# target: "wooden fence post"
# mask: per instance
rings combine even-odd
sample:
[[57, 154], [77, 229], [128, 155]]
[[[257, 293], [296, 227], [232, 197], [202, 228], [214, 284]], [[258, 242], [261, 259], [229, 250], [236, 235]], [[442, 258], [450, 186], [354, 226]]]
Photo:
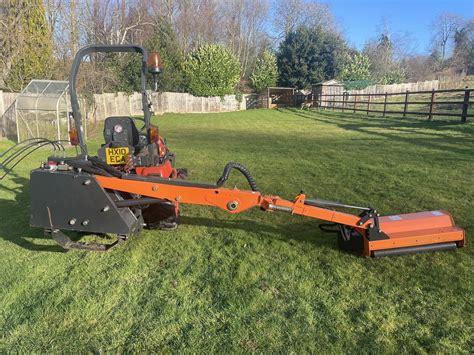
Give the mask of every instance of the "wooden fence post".
[[404, 109], [403, 114], [404, 119], [406, 116], [408, 104], [409, 96], [409, 90], [406, 90], [405, 97]]
[[470, 91], [468, 88], [467, 86], [464, 94], [464, 98], [462, 108], [461, 122], [463, 123], [467, 122], [467, 117], [469, 105]]
[[385, 94], [384, 106], [383, 113], [383, 117], [385, 117], [386, 113], [387, 97], [388, 95], [386, 91]]
[[[128, 103], [129, 112], [130, 114], [128, 115], [133, 116], [132, 105], [132, 95], [134, 94], [129, 94], [131, 95], [127, 95]], [[155, 107], [154, 109], [156, 109]]]
[[356, 113], [357, 97], [357, 94], [354, 94], [354, 104], [353, 113]]
[[335, 104], [336, 98], [335, 94], [333, 94], [332, 107], [332, 111], [335, 111]]
[[345, 111], [346, 101], [346, 94], [348, 93], [344, 92], [343, 94], [343, 98], [342, 111], [343, 112]]
[[433, 120], [432, 119], [433, 108], [435, 95], [435, 91], [433, 88], [431, 95], [430, 105], [429, 114], [429, 120]]
[[367, 109], [367, 115], [369, 115], [370, 106], [370, 102], [371, 96], [372, 95], [368, 94]]
[[104, 120], [108, 117], [107, 106], [107, 101], [104, 94], [102, 92], [101, 98], [103, 102], [104, 117], [101, 119]]
[[7, 125], [5, 114], [4, 116], [5, 111], [5, 107], [3, 95], [3, 91], [0, 90], [0, 138], [5, 137], [6, 137], [7, 133], [6, 135], [7, 128], [6, 130], [6, 123]]

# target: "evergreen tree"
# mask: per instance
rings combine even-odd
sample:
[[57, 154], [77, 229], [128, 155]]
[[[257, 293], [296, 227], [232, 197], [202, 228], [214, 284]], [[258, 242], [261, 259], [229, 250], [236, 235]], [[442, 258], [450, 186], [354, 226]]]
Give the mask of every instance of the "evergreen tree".
[[5, 85], [10, 89], [19, 91], [33, 79], [49, 79], [51, 75], [51, 69], [53, 60], [52, 39], [50, 28], [46, 20], [45, 11], [42, 0], [9, 0], [6, 13], [7, 23], [11, 25], [10, 32], [6, 37], [2, 50], [2, 60], [4, 64]]
[[288, 86], [300, 88], [309, 88], [311, 84], [334, 78], [339, 74], [344, 61], [345, 54], [347, 47], [345, 43], [338, 34], [324, 31], [321, 27], [311, 28], [300, 26], [296, 31], [288, 33], [283, 41], [280, 45], [277, 55], [277, 60], [279, 76], [279, 83], [284, 86]]
[[[153, 35], [146, 41], [144, 45], [149, 52], [154, 51], [158, 52], [161, 57], [163, 65], [163, 71], [158, 77], [158, 90], [179, 92], [185, 90], [184, 76], [182, 69], [183, 58], [182, 51], [177, 43], [176, 36], [170, 23], [163, 19], [155, 29]], [[139, 57], [131, 55], [115, 55], [110, 66], [119, 68], [117, 84], [115, 88], [118, 91], [131, 92], [140, 90], [140, 74], [141, 66]]]

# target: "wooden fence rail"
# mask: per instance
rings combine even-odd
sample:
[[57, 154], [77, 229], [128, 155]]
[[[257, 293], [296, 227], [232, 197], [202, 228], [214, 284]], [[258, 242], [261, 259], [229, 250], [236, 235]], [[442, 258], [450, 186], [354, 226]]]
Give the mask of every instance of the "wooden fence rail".
[[[347, 92], [340, 94], [329, 94], [315, 95], [313, 99], [313, 106], [317, 108], [347, 111], [357, 112], [376, 113], [381, 113], [384, 117], [388, 114], [399, 114], [403, 116], [412, 115], [427, 116], [430, 121], [434, 116], [459, 117], [463, 123], [474, 116], [470, 107], [474, 105], [473, 99], [471, 93], [474, 89], [466, 87], [465, 89], [454, 89], [423, 91], [410, 92], [410, 91], [403, 92], [376, 94], [355, 94]], [[392, 108], [395, 104], [404, 108], [399, 110]], [[416, 107], [420, 108], [421, 105], [423, 110], [416, 110]]]

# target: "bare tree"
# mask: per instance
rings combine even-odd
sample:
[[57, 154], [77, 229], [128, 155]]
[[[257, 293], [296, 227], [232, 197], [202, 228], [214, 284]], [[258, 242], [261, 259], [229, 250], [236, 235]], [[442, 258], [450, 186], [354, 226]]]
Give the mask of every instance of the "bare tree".
[[173, 21], [174, 27], [183, 50], [187, 52], [204, 43], [211, 43], [218, 42], [219, 36], [221, 30], [221, 15], [219, 11], [219, 6], [220, 2], [217, 0], [176, 0], [177, 4], [177, 9], [175, 17]]
[[403, 67], [406, 68], [407, 80], [411, 82], [430, 80], [434, 79], [434, 72], [431, 61], [429, 56], [417, 55], [412, 55], [414, 56], [409, 56], [403, 59], [402, 62]]
[[276, 32], [276, 39], [281, 39], [288, 33], [295, 30], [297, 26], [304, 25], [310, 27], [321, 27], [327, 31], [333, 32], [337, 31], [336, 22], [331, 12], [329, 5], [315, 0], [277, 0], [274, 4], [274, 12], [275, 16], [273, 25]]
[[249, 75], [255, 63], [256, 57], [266, 44], [265, 27], [266, 16], [268, 12], [268, 0], [235, 0], [222, 5], [219, 12], [222, 14], [221, 21], [223, 31], [220, 34], [219, 41], [226, 45], [240, 60], [242, 71], [242, 76]]
[[433, 31], [432, 44], [432, 48], [433, 52], [437, 51], [440, 55], [440, 64], [443, 65], [447, 58], [449, 51], [453, 48], [454, 36], [459, 27], [462, 22], [462, 17], [450, 13], [444, 12], [437, 16], [433, 21], [431, 25]]

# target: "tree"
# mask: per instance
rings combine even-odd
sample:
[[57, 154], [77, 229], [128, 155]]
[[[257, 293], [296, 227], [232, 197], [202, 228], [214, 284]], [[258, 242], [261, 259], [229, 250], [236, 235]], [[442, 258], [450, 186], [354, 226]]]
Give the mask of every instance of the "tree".
[[158, 88], [162, 91], [183, 91], [185, 88], [184, 74], [182, 68], [184, 59], [182, 50], [177, 44], [176, 35], [171, 25], [167, 20], [163, 18], [159, 25], [155, 29], [152, 37], [147, 40], [145, 44], [146, 48], [150, 51], [155, 51], [160, 54], [163, 64], [163, 73], [158, 76]]
[[6, 13], [5, 18], [5, 33], [9, 34], [2, 37], [2, 41], [0, 44], [0, 58], [2, 62], [4, 82], [7, 87], [13, 90], [20, 90], [30, 81], [35, 78], [49, 79], [51, 72], [51, 66], [53, 61], [52, 50], [52, 41], [50, 29], [45, 16], [45, 9], [41, 0], [9, 0], [8, 5], [2, 9]]
[[250, 78], [253, 86], [256, 92], [259, 92], [265, 88], [271, 86], [275, 86], [277, 82], [278, 74], [278, 69], [275, 55], [271, 52], [269, 50], [265, 50], [262, 54], [257, 60], [255, 68]]
[[394, 56], [394, 45], [391, 39], [391, 35], [387, 31], [379, 34], [377, 38], [367, 41], [365, 45], [363, 50], [363, 54], [367, 56], [371, 63], [371, 73], [374, 78], [378, 79], [382, 77], [387, 73], [390, 72], [395, 61]]
[[465, 71], [469, 75], [474, 74], [474, 19], [470, 19], [455, 32], [454, 37], [454, 48], [452, 60], [452, 65], [457, 69], [461, 71]]
[[383, 85], [393, 84], [400, 83], [404, 81], [406, 77], [406, 69], [400, 65], [392, 67], [392, 69], [379, 78], [378, 77], [378, 82]]
[[366, 42], [362, 53], [369, 57], [371, 64], [371, 76], [373, 79], [381, 84], [390, 84], [402, 82], [406, 76], [406, 71], [400, 58], [403, 58], [400, 39], [394, 40], [393, 35], [389, 30], [386, 24], [377, 37]]
[[432, 51], [437, 51], [440, 55], [440, 62], [441, 70], [444, 65], [449, 53], [453, 46], [454, 38], [456, 32], [460, 26], [462, 19], [460, 16], [445, 12], [437, 16], [433, 21], [431, 26], [433, 31], [432, 46]]
[[274, 2], [275, 12], [275, 18], [273, 22], [273, 25], [276, 31], [276, 35], [277, 39], [283, 39], [288, 33], [293, 32], [300, 26], [315, 27], [322, 27], [327, 31], [332, 32], [336, 32], [336, 23], [328, 5], [328, 4], [320, 2], [316, 0], [278, 0]]
[[311, 28], [300, 26], [293, 32], [289, 32], [280, 45], [277, 54], [277, 60], [279, 76], [279, 83], [284, 86], [288, 86], [300, 88], [309, 88], [311, 84], [325, 80], [332, 79], [338, 76], [342, 67], [347, 49], [346, 44], [338, 34], [324, 31], [321, 27], [315, 28]]
[[402, 67], [406, 69], [406, 77], [409, 82], [415, 82], [420, 81], [429, 80], [434, 78], [434, 69], [433, 61], [436, 61], [436, 58], [428, 56], [420, 55], [414, 55], [404, 58], [402, 62]]
[[352, 81], [369, 80], [371, 76], [370, 71], [371, 64], [368, 56], [362, 53], [355, 53], [352, 57], [350, 61], [346, 63], [342, 67], [340, 76], [342, 80], [347, 81]]
[[239, 81], [240, 77], [240, 64], [238, 59], [226, 48], [220, 45], [212, 44], [207, 44], [201, 46], [189, 54], [184, 63], [183, 68], [188, 81], [188, 87], [191, 94], [198, 96], [222, 96], [234, 93], [235, 88]]
[[252, 72], [258, 56], [265, 47], [267, 39], [265, 32], [265, 22], [268, 11], [268, 5], [267, 0], [234, 0], [220, 2], [219, 12], [221, 16], [220, 23], [219, 42], [223, 43], [240, 60], [241, 66], [241, 78], [248, 78]]
[[[159, 53], [161, 57], [163, 65], [163, 71], [158, 77], [158, 89], [161, 91], [184, 91], [184, 76], [182, 70], [183, 58], [182, 51], [177, 43], [175, 34], [168, 20], [163, 18], [153, 28], [154, 30], [151, 36], [144, 44], [148, 51], [155, 51]], [[118, 75], [118, 81], [115, 90], [129, 92], [140, 90], [140, 74], [141, 66], [140, 58], [135, 55], [116, 55], [109, 66], [114, 67]]]

